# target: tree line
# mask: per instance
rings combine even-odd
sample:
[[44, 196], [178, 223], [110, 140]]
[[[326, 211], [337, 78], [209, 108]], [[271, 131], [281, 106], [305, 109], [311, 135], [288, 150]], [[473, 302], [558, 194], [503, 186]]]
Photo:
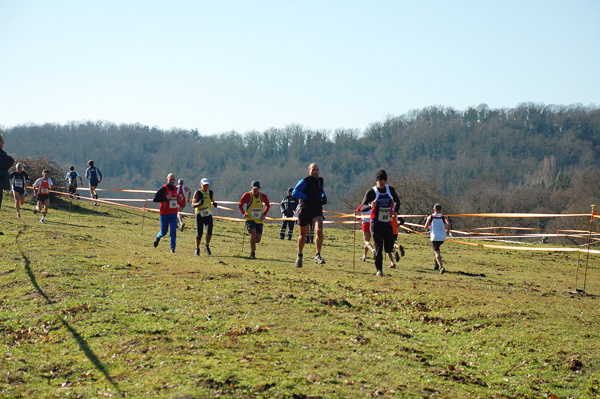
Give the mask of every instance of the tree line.
[[[355, 208], [365, 190], [373, 184], [375, 172], [380, 168], [387, 169], [391, 184], [396, 186], [403, 202], [401, 210], [407, 213], [428, 213], [434, 202], [444, 202], [452, 212], [589, 212], [589, 205], [598, 199], [600, 184], [598, 164], [600, 152], [600, 107], [576, 105], [566, 106], [525, 103], [514, 108], [492, 109], [484, 104], [464, 110], [434, 106], [416, 110], [372, 124], [363, 131], [355, 129], [315, 130], [296, 124], [266, 130], [202, 135], [196, 130], [173, 129], [165, 130], [140, 124], [116, 124], [105, 121], [89, 121], [64, 124], [21, 125], [3, 129], [8, 153], [18, 157], [46, 156], [66, 169], [73, 164], [81, 173], [89, 159], [93, 159], [105, 176], [104, 187], [155, 188], [163, 184], [168, 171], [186, 180], [187, 185], [194, 189], [202, 177], [209, 177], [219, 198], [237, 200], [253, 180], [259, 180], [269, 197], [279, 201], [289, 187], [305, 176], [307, 165], [314, 161], [320, 165], [330, 203], [328, 209], [345, 212]], [[547, 222], [535, 222], [544, 226], [550, 227]]]

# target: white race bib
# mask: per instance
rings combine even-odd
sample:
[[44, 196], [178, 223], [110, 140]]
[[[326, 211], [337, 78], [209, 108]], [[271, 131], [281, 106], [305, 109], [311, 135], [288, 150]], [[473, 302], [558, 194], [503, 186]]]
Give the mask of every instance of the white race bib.
[[379, 210], [378, 221], [383, 222], [390, 222], [390, 214], [391, 208], [379, 208]]
[[199, 213], [201, 217], [205, 217], [210, 216], [210, 212], [208, 208], [201, 208], [199, 212], [201, 213]]
[[14, 182], [14, 186], [18, 188], [22, 188], [23, 186], [23, 181], [21, 180], [15, 180]]
[[173, 198], [169, 200], [169, 208], [173, 209], [178, 207], [177, 200], [176, 198]]
[[47, 194], [49, 193], [49, 189], [47, 188], [43, 188], [42, 186], [41, 190], [40, 190], [42, 194]]
[[252, 219], [261, 219], [262, 209], [257, 208], [253, 208], [252, 211]]

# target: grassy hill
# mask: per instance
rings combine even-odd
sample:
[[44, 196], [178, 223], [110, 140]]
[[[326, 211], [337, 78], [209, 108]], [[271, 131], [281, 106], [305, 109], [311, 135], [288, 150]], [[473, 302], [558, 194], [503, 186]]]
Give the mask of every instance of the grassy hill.
[[[177, 251], [171, 255], [166, 239], [156, 249], [151, 245], [158, 228], [157, 215], [142, 216], [136, 211], [79, 203], [71, 209], [52, 209], [42, 226], [28, 204], [18, 220], [8, 197], [0, 214], [0, 330], [2, 358], [0, 365], [0, 397], [54, 397], [67, 398], [130, 397], [206, 398], [217, 397], [338, 398], [349, 397], [457, 398], [599, 397], [600, 393], [600, 316], [598, 297], [573, 295], [577, 254], [520, 252], [474, 248], [448, 243], [442, 248], [448, 273], [441, 276], [432, 270], [433, 254], [428, 239], [415, 235], [399, 236], [407, 251], [396, 270], [385, 269], [385, 278], [375, 278], [373, 262], [359, 262], [360, 236], [356, 236], [356, 261], [353, 265], [353, 234], [348, 230], [325, 228], [324, 266], [308, 262], [313, 247], [307, 244], [304, 269], [294, 268], [296, 242], [278, 240], [278, 225], [268, 223], [255, 260], [248, 260], [248, 241], [242, 255], [243, 224], [216, 220], [211, 255], [194, 256], [194, 230], [179, 231]], [[598, 257], [593, 255], [587, 281], [588, 294], [600, 291]]]

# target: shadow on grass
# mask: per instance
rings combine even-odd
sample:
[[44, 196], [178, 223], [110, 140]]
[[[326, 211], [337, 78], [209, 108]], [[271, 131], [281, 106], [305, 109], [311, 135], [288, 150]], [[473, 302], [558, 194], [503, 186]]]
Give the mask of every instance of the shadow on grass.
[[[124, 395], [117, 384], [109, 374], [107, 369], [89, 346], [86, 340], [65, 320], [58, 314], [57, 317], [63, 325], [71, 334], [90, 362], [102, 373], [112, 386], [116, 389], [120, 396]], [[40, 287], [34, 274], [31, 269], [30, 261], [21, 249], [21, 255], [25, 264], [25, 269], [33, 286], [40, 295], [51, 305], [54, 303]], [[18, 238], [21, 233], [20, 231], [16, 237], [17, 245], [18, 243]]]

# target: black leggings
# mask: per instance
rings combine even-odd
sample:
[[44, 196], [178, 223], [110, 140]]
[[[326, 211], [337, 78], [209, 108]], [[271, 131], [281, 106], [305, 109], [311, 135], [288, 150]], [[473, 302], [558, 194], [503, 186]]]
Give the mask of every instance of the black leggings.
[[389, 253], [393, 252], [394, 246], [394, 236], [393, 229], [390, 223], [380, 223], [372, 222], [370, 227], [372, 236], [375, 244], [376, 255], [375, 256], [375, 265], [377, 270], [382, 270], [383, 258], [383, 253]]

